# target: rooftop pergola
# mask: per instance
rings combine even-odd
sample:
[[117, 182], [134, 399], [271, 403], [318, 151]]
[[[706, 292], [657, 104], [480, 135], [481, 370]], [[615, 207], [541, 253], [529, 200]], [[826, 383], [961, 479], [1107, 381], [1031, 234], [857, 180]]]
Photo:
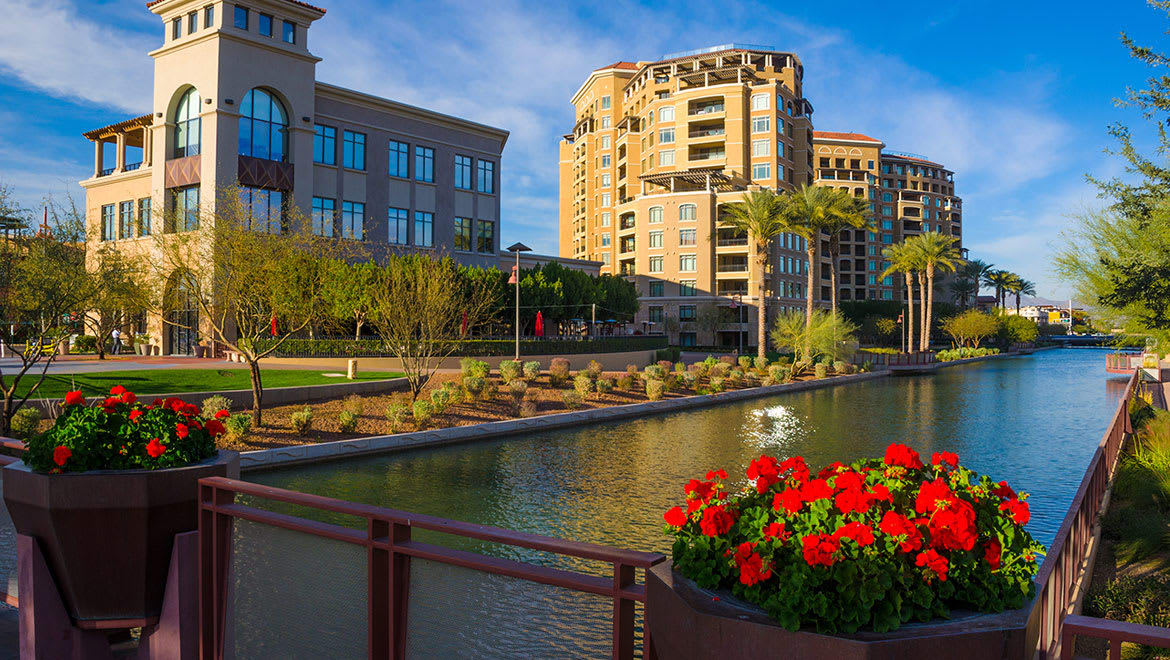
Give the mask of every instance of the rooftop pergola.
[[690, 87], [704, 87], [712, 85], [730, 83], [759, 82], [763, 79], [756, 73], [754, 66], [746, 65], [736, 65], [710, 69], [700, 69], [688, 72], [680, 72], [675, 75], [678, 80]]
[[[136, 169], [141, 166], [150, 164], [150, 127], [153, 121], [152, 115], [146, 114], [82, 133], [84, 137], [95, 143], [95, 155], [94, 176], [101, 176]], [[102, 145], [108, 142], [116, 143], [115, 162], [112, 168], [103, 162]], [[126, 147], [142, 148], [142, 160], [138, 163], [126, 163]]]
[[668, 189], [672, 192], [680, 190], [679, 183], [683, 186], [681, 190], [733, 191], [745, 189], [749, 181], [733, 173], [726, 172], [721, 168], [694, 168], [686, 170], [669, 172], [659, 172], [641, 175], [639, 179], [645, 184], [657, 185]]

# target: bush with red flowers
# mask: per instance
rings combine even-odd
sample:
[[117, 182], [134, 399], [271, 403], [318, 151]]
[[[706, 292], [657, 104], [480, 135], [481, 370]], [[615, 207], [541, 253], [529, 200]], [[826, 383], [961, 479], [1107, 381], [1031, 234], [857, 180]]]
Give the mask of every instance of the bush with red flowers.
[[823, 633], [894, 630], [904, 623], [948, 616], [951, 607], [992, 613], [1020, 607], [1032, 596], [1038, 556], [1045, 551], [1023, 527], [1031, 517], [1025, 495], [959, 465], [958, 457], [949, 451], [934, 454], [928, 466], [911, 447], [894, 442], [882, 459], [864, 459], [847, 466], [837, 462], [813, 474], [800, 456], [781, 461], [765, 455], [753, 461], [746, 470], [747, 486], [730, 493], [725, 471], [714, 471], [685, 485], [686, 504], [665, 512], [666, 532], [675, 538], [672, 552], [675, 569], [705, 589], [730, 589], [735, 596], [758, 605], [790, 631], [809, 626]]
[[61, 414], [50, 429], [27, 440], [24, 461], [33, 470], [53, 473], [95, 470], [158, 469], [184, 466], [213, 456], [217, 451], [215, 438], [225, 431], [221, 420], [229, 414], [222, 410], [209, 419], [202, 418], [200, 407], [172, 398], [145, 403], [121, 386], [115, 386], [104, 400], [87, 402], [80, 392], [68, 392], [61, 407]]

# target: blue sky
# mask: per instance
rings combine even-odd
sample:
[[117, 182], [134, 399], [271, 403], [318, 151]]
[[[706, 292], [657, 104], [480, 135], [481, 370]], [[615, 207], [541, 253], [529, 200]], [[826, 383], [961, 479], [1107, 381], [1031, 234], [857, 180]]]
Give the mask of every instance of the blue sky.
[[[1074, 212], [1099, 203], [1083, 174], [1114, 175], [1121, 166], [1102, 151], [1110, 145], [1106, 126], [1119, 119], [1140, 126], [1133, 112], [1112, 105], [1126, 85], [1140, 86], [1149, 71], [1128, 58], [1117, 38], [1123, 28], [1147, 43], [1163, 43], [1164, 15], [1133, 0], [1110, 3], [1104, 12], [1098, 3], [967, 2], [839, 3], [607, 3], [489, 2], [319, 0], [329, 12], [311, 30], [309, 48], [320, 57], [318, 79], [506, 128], [512, 132], [502, 165], [503, 245], [520, 239], [541, 252], [557, 252], [557, 139], [571, 128], [573, 116], [568, 99], [592, 69], [617, 60], [649, 60], [670, 52], [735, 41], [768, 45], [798, 53], [805, 66], [805, 92], [815, 106], [814, 124], [817, 129], [862, 132], [884, 140], [889, 148], [925, 154], [955, 170], [957, 191], [964, 199], [965, 245], [978, 257], [1037, 281], [1041, 297], [1068, 295], [1050, 269], [1050, 246]], [[163, 28], [140, 0], [0, 0], [0, 14], [10, 19], [0, 30], [0, 176], [30, 208], [46, 195], [82, 194], [76, 183], [92, 168], [92, 146], [79, 135], [82, 131], [150, 111], [151, 60], [145, 53], [160, 42]]]

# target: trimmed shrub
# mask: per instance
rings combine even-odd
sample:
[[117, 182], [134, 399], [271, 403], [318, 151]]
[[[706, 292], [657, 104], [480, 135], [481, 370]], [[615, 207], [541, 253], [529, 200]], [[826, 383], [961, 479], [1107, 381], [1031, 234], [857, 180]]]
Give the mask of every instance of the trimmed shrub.
[[84, 353], [95, 352], [97, 341], [96, 337], [87, 335], [80, 335], [74, 339], [74, 347], [78, 353]]
[[734, 366], [738, 363], [735, 357], [730, 355], [723, 355], [718, 358], [718, 362], [728, 365], [728, 367]]
[[430, 398], [434, 414], [439, 415], [443, 414], [448, 408], [452, 401], [450, 393], [445, 388], [431, 391]]
[[756, 357], [753, 362], [755, 369], [762, 371], [767, 369], [769, 365], [769, 360], [765, 357]]
[[652, 401], [656, 401], [662, 399], [665, 391], [665, 383], [661, 380], [651, 379], [646, 381], [645, 389], [647, 398]]
[[612, 379], [604, 378], [600, 378], [596, 381], [595, 385], [597, 392], [601, 394], [605, 394], [611, 392], [614, 387], [614, 383]]
[[655, 362], [656, 365], [662, 368], [664, 372], [668, 372], [672, 370], [674, 363], [668, 360], [660, 360]]
[[789, 370], [784, 365], [778, 364], [774, 364], [768, 367], [768, 375], [775, 383], [783, 382], [788, 378]]
[[727, 376], [731, 368], [729, 364], [723, 362], [719, 362], [711, 366], [708, 372], [709, 377], [714, 378], [723, 378]]
[[313, 414], [311, 407], [305, 406], [302, 410], [291, 413], [290, 418], [290, 425], [294, 432], [299, 435], [304, 435], [311, 429]]
[[529, 380], [534, 380], [539, 377], [542, 369], [542, 364], [538, 361], [528, 361], [523, 363], [523, 369], [524, 377]]
[[814, 374], [815, 378], [820, 379], [826, 378], [828, 374], [828, 367], [823, 363], [818, 363], [814, 365]]
[[845, 374], [849, 372], [849, 363], [842, 361], [833, 361], [833, 371], [838, 374]]
[[251, 415], [247, 413], [236, 413], [223, 420], [225, 431], [225, 439], [231, 441], [238, 441], [244, 438], [250, 431], [252, 423]]
[[588, 375], [580, 372], [573, 380], [573, 386], [576, 393], [580, 395], [583, 400], [588, 397], [589, 393], [594, 390], [594, 380]]
[[792, 363], [792, 359], [787, 356], [781, 356], [774, 362], [777, 364], [783, 366], [789, 365]]
[[432, 404], [428, 400], [419, 399], [414, 402], [412, 406], [412, 413], [415, 421], [419, 428], [425, 428], [431, 421], [434, 413]]
[[660, 365], [656, 364], [654, 365], [650, 365], [645, 368], [643, 375], [646, 380], [656, 379], [660, 380], [664, 378], [667, 372], [667, 370]]
[[521, 362], [514, 360], [504, 360], [499, 363], [499, 371], [501, 378], [504, 382], [509, 383], [520, 378], [523, 372]]
[[408, 413], [408, 407], [399, 403], [391, 403], [386, 407], [384, 415], [389, 423], [391, 433], [397, 433], [399, 428], [406, 417]]
[[350, 410], [342, 410], [339, 414], [338, 420], [339, 424], [339, 428], [342, 433], [353, 433], [356, 429], [356, 425], [358, 420], [358, 416]]
[[584, 401], [584, 397], [578, 390], [567, 390], [562, 393], [562, 401], [565, 406], [570, 409], [576, 409], [582, 407]]
[[26, 406], [18, 409], [12, 417], [10, 421], [10, 427], [12, 432], [16, 438], [23, 439], [30, 438], [36, 434], [42, 419], [42, 414], [39, 409], [31, 406]]
[[550, 380], [550, 384], [555, 387], [559, 387], [567, 383], [570, 377], [570, 363], [568, 359], [562, 358], [554, 358], [550, 363], [549, 372]]
[[597, 380], [601, 375], [603, 371], [603, 367], [602, 364], [595, 360], [591, 360], [586, 367], [586, 375], [592, 380]]
[[633, 391], [635, 387], [635, 377], [627, 374], [620, 377], [617, 382], [617, 385], [620, 389], [628, 391]]
[[356, 394], [347, 395], [343, 400], [342, 405], [343, 410], [351, 413], [355, 418], [361, 415], [364, 410], [364, 402], [360, 396]]
[[483, 395], [486, 389], [487, 385], [485, 378], [477, 376], [469, 376], [463, 376], [463, 386], [467, 394], [468, 399], [477, 398]]
[[523, 399], [517, 408], [517, 412], [518, 416], [527, 418], [537, 414], [537, 409], [536, 402], [530, 399]]
[[460, 361], [461, 372], [464, 377], [477, 377], [485, 380], [490, 372], [490, 366], [487, 362], [471, 358], [462, 358]]
[[678, 347], [669, 347], [655, 351], [655, 361], [662, 361], [664, 360], [674, 362], [679, 360], [681, 353], [681, 349]]
[[708, 390], [713, 393], [722, 392], [724, 389], [724, 378], [719, 376], [714, 376], [709, 379]]
[[688, 371], [681, 374], [682, 382], [687, 389], [694, 389], [698, 379], [697, 374], [692, 371]]
[[202, 400], [201, 404], [202, 408], [202, 416], [208, 419], [212, 418], [220, 410], [231, 410], [233, 403], [228, 397], [220, 395], [213, 395]]
[[627, 364], [626, 373], [633, 376], [638, 376], [640, 373], [640, 369], [636, 365], [632, 364]]
[[737, 365], [742, 369], [746, 370], [752, 368], [754, 364], [754, 359], [750, 356], [739, 356], [737, 360]]
[[683, 373], [687, 371], [687, 366], [682, 362], [676, 362], [673, 367], [674, 373]]

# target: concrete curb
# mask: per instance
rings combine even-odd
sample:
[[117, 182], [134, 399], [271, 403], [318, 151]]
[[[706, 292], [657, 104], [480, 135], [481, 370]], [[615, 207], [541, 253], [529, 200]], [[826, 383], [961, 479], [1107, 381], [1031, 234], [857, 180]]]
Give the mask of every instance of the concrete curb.
[[241, 470], [245, 472], [404, 449], [459, 443], [530, 432], [556, 429], [654, 414], [688, 410], [785, 393], [811, 390], [888, 377], [888, 371], [873, 372], [709, 394], [546, 415], [424, 431], [243, 452], [240, 456]]

